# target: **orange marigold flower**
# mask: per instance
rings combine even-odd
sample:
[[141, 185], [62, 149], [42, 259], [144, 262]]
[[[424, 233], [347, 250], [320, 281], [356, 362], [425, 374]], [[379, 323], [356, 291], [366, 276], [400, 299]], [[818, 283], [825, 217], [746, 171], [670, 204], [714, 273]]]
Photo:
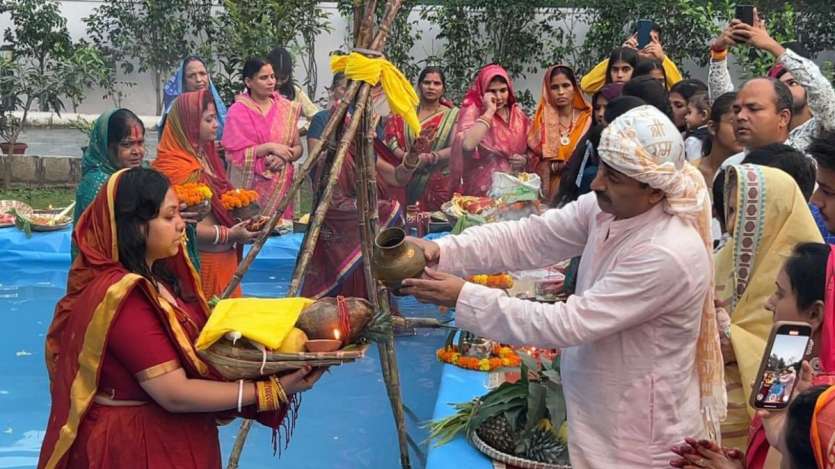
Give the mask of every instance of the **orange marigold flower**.
[[221, 204], [228, 210], [232, 210], [234, 209], [248, 206], [257, 200], [258, 196], [257, 192], [252, 190], [237, 189], [224, 193], [221, 197]]
[[213, 195], [210, 188], [207, 185], [200, 183], [191, 182], [172, 186], [179, 201], [189, 206], [197, 205], [210, 199]]

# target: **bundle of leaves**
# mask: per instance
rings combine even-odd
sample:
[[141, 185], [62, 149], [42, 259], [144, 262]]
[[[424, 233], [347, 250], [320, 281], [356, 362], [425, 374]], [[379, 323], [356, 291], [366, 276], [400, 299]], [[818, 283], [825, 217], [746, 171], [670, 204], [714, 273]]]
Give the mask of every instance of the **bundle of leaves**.
[[551, 363], [544, 362], [540, 366], [528, 355], [522, 354], [521, 377], [516, 383], [506, 382], [482, 396], [466, 403], [452, 404], [456, 411], [453, 415], [430, 423], [430, 439], [438, 446], [446, 444], [463, 431], [469, 438], [474, 432], [487, 444], [502, 452], [532, 460], [555, 464], [568, 464], [566, 407], [559, 371], [559, 356]]

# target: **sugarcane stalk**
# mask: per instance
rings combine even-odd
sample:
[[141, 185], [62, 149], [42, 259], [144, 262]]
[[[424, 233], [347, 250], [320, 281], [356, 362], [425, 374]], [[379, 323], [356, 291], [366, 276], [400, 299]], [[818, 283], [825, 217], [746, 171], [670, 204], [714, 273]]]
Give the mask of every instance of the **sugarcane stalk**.
[[[227, 298], [240, 283], [244, 275], [265, 244], [268, 234], [273, 231], [280, 217], [293, 197], [318, 161], [325, 143], [339, 125], [343, 122], [350, 103], [360, 95], [356, 101], [364, 107], [371, 89], [367, 83], [360, 84], [352, 81], [349, 85], [345, 96], [331, 115], [324, 129], [321, 140], [311, 149], [308, 157], [291, 186], [281, 199], [276, 210], [272, 215], [263, 234], [254, 243], [247, 256], [239, 265], [230, 282], [222, 293], [221, 298]], [[390, 0], [387, 5], [386, 12], [372, 42], [368, 47], [373, 50], [381, 50], [393, 22], [402, 5], [402, 0]], [[303, 276], [318, 235], [319, 227], [316, 223], [320, 224], [325, 215], [323, 211], [320, 217], [313, 217], [308, 228], [315, 230], [308, 254], [297, 263], [288, 296], [297, 295], [301, 277]], [[245, 418], [240, 428], [227, 465], [227, 469], [236, 469], [247, 437], [253, 421]], [[335, 180], [331, 178], [330, 183], [323, 194], [324, 210], [329, 206]], [[337, 174], [345, 155], [343, 151], [341, 160], [339, 148], [331, 172]], [[356, 126], [349, 126], [346, 136], [341, 141], [351, 141], [356, 131]], [[363, 25], [373, 27], [373, 19]], [[367, 44], [356, 44], [361, 47]], [[347, 145], [342, 148], [347, 151]], [[316, 215], [321, 214], [318, 209]]]
[[[411, 468], [409, 453], [409, 443], [405, 420], [405, 414], [402, 399], [401, 388], [395, 348], [393, 333], [390, 329], [384, 342], [379, 342], [378, 346], [382, 364], [388, 369], [388, 373], [384, 373], [384, 379], [388, 375], [386, 382], [386, 388], [396, 423], [401, 462], [401, 468], [406, 469]], [[388, 300], [389, 294], [385, 286], [381, 286], [378, 292], [379, 304], [384, 314], [391, 316]]]
[[370, 226], [371, 214], [377, 212], [378, 207], [370, 205], [367, 172], [368, 161], [365, 154], [367, 149], [368, 140], [367, 136], [370, 131], [369, 112], [367, 111], [362, 114], [363, 134], [364, 138], [357, 141], [356, 155], [355, 162], [359, 178], [357, 186], [357, 202], [363, 269], [368, 299], [372, 305], [377, 305], [378, 301], [375, 278], [372, 271], [373, 247], [373, 241], [376, 235], [376, 227]]

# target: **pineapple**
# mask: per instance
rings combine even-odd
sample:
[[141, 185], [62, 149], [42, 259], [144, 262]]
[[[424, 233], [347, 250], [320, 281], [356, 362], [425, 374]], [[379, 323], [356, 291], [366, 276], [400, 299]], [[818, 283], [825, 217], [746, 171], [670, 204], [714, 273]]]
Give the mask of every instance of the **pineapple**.
[[542, 419], [539, 423], [526, 434], [525, 438], [521, 438], [519, 443], [515, 449], [515, 455], [528, 459], [553, 464], [563, 464], [567, 462], [568, 456], [566, 446], [560, 443], [557, 432], [553, 427], [549, 419]]
[[479, 437], [488, 445], [504, 453], [513, 454], [516, 445], [517, 433], [503, 413], [492, 416], [485, 421], [475, 430]]
[[558, 359], [551, 363], [543, 363], [539, 367], [528, 357], [522, 354], [521, 379], [514, 383], [505, 382], [481, 397], [466, 403], [455, 404], [456, 414], [430, 423], [430, 440], [436, 440], [437, 445], [445, 444], [460, 433], [470, 434], [474, 432], [488, 445], [499, 451], [532, 460], [553, 464], [568, 464], [566, 409], [559, 372]]

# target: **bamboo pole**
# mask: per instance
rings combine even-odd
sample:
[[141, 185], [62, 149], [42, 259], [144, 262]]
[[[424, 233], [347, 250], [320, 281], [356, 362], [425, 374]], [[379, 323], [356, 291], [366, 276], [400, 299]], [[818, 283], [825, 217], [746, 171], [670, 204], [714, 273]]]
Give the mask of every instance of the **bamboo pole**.
[[366, 156], [366, 152], [369, 143], [373, 144], [370, 134], [374, 128], [374, 123], [377, 119], [370, 118], [370, 112], [366, 111], [362, 116], [363, 134], [362, 145], [358, 140], [355, 162], [358, 176], [357, 187], [357, 199], [358, 217], [361, 243], [361, 251], [363, 266], [363, 270], [369, 302], [376, 306], [379, 300], [377, 293], [375, 277], [372, 270], [373, 249], [373, 241], [376, 237], [377, 227], [373, 223], [372, 216], [377, 214], [378, 209], [377, 204], [371, 205], [369, 198], [370, 194], [369, 182], [367, 174], [368, 160]]
[[[373, 111], [368, 107], [362, 119], [366, 137], [358, 142], [357, 161], [359, 179], [358, 184], [358, 208], [364, 271], [369, 298], [379, 312], [391, 319], [388, 291], [383, 287], [378, 291], [377, 282], [370, 267], [373, 254], [373, 243], [378, 231], [378, 203], [376, 179], [376, 164], [373, 147], [377, 118], [373, 117]], [[407, 469], [411, 468], [409, 452], [410, 440], [407, 430], [394, 342], [393, 331], [389, 329], [383, 342], [377, 343], [383, 377], [395, 420], [402, 468]]]
[[310, 151], [308, 157], [299, 169], [291, 186], [280, 200], [275, 211], [270, 218], [263, 233], [254, 243], [246, 256], [239, 265], [230, 282], [219, 297], [227, 299], [240, 283], [244, 275], [263, 247], [269, 235], [275, 228], [281, 216], [312, 170], [314, 165], [318, 162], [327, 141], [344, 118], [350, 103], [358, 92], [360, 87], [358, 82], [353, 82], [349, 85], [346, 95], [331, 115], [322, 134], [322, 138]]
[[299, 256], [289, 287], [288, 296], [296, 296], [299, 291], [302, 279], [313, 254], [320, 232], [322, 223], [329, 209], [338, 177], [349, 149], [352, 143], [361, 119], [359, 118], [367, 105], [371, 87], [367, 83], [363, 83], [358, 94], [354, 112], [354, 116], [340, 141], [323, 194], [311, 219], [305, 243], [302, 247]]
[[[339, 125], [343, 122], [350, 102], [355, 99], [364, 109], [371, 87], [366, 83], [351, 82], [345, 96], [330, 117], [323, 132], [321, 140], [315, 145], [291, 186], [279, 202], [276, 211], [271, 217], [264, 232], [253, 245], [247, 256], [240, 264], [229, 284], [223, 292], [220, 298], [227, 298], [238, 285], [265, 243], [268, 235], [274, 228], [293, 196], [299, 189], [319, 158], [325, 143]], [[314, 236], [308, 236], [309, 247], [307, 255], [299, 259], [292, 279], [288, 296], [297, 295], [301, 278], [304, 274], [318, 236], [319, 226], [315, 223], [321, 224], [332, 195], [335, 178], [331, 177], [322, 198], [324, 209], [316, 212], [317, 216], [312, 218], [308, 230], [314, 230]], [[372, 42], [368, 47], [372, 50], [380, 51], [385, 43], [387, 35], [402, 5], [402, 0], [389, 0], [384, 16]], [[247, 437], [253, 421], [245, 418], [240, 428], [227, 465], [227, 469], [236, 469]], [[344, 150], [341, 159], [339, 148], [330, 173], [337, 175], [344, 157]], [[340, 142], [352, 140], [356, 131], [356, 125], [351, 125]], [[371, 22], [365, 22], [364, 26], [373, 27], [373, 16]], [[367, 44], [356, 44], [361, 47]]]

